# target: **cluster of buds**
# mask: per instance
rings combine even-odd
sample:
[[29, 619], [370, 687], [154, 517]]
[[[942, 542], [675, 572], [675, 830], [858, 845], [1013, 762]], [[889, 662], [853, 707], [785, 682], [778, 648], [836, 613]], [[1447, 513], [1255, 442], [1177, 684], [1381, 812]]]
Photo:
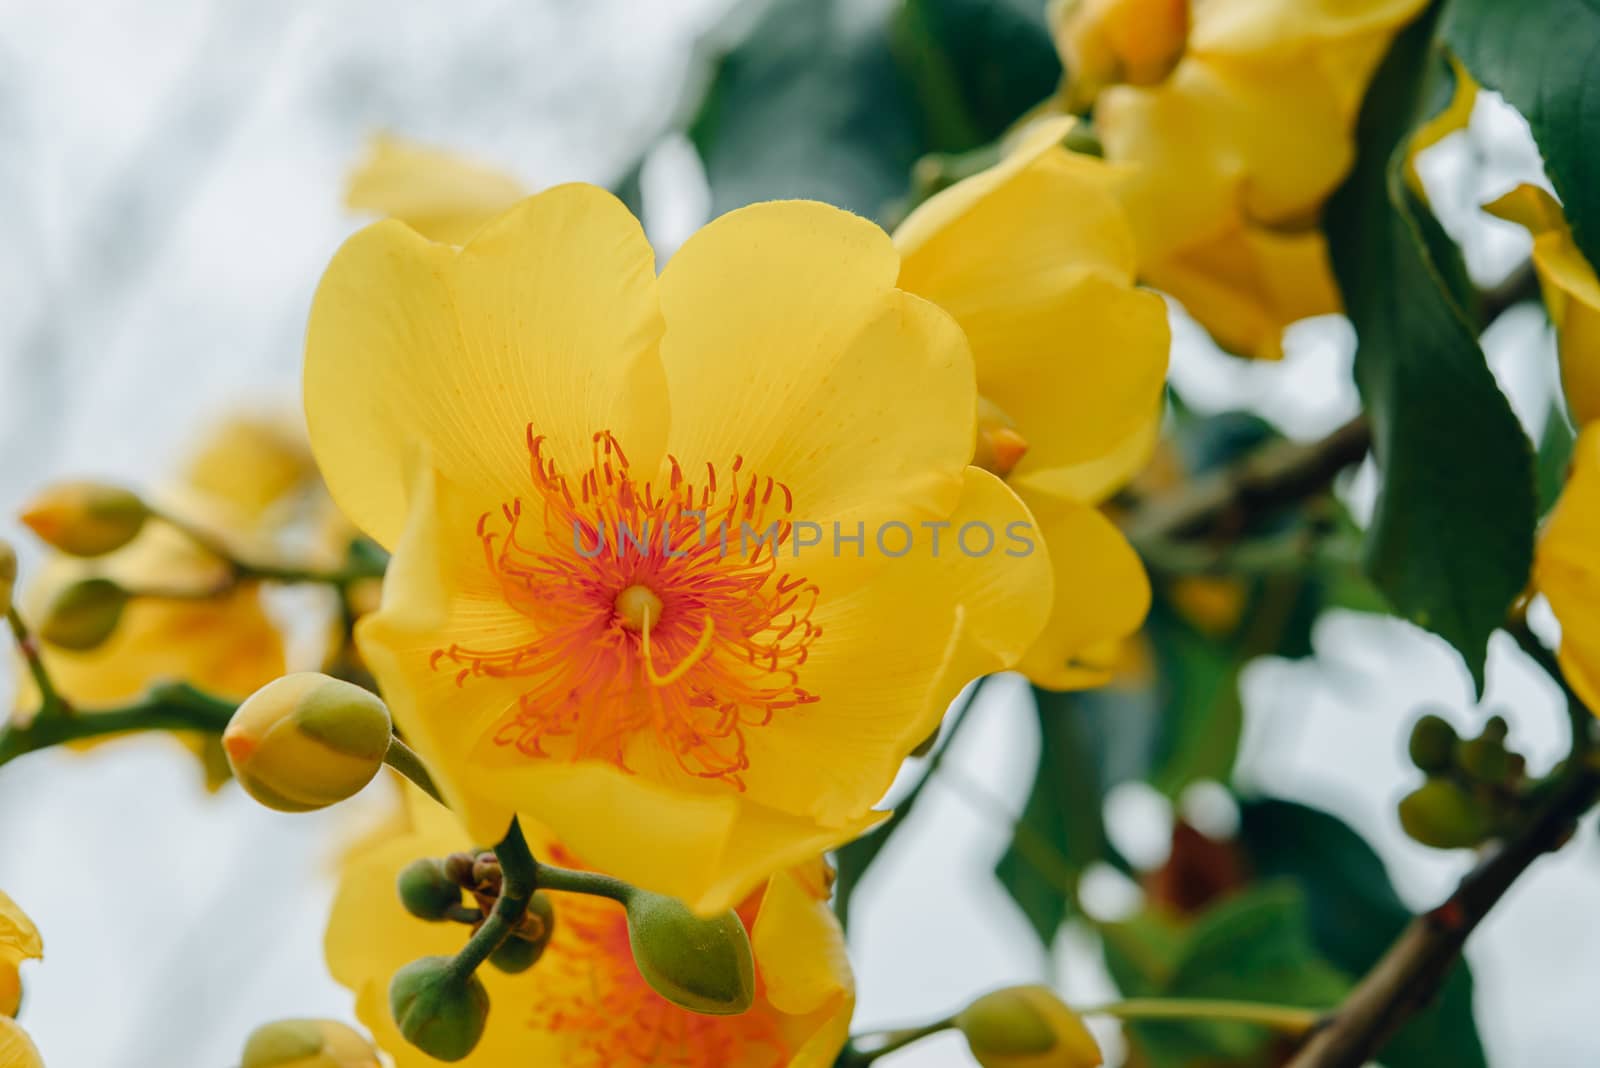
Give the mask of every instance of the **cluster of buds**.
[[1416, 721], [1407, 746], [1412, 763], [1427, 775], [1423, 783], [1399, 802], [1399, 818], [1408, 835], [1420, 843], [1439, 849], [1474, 848], [1503, 833], [1519, 816], [1530, 785], [1524, 757], [1507, 749], [1508, 725], [1503, 716], [1491, 715], [1476, 738], [1462, 738], [1442, 716], [1427, 712]]
[[[494, 908], [503, 890], [503, 875], [498, 857], [490, 850], [476, 853], [455, 853], [441, 860], [432, 858], [418, 859], [403, 869], [398, 879], [399, 898], [409, 914], [430, 922], [455, 921], [470, 924], [475, 932]], [[489, 963], [506, 974], [518, 974], [533, 966], [542, 955], [554, 932], [555, 914], [549, 895], [534, 891], [514, 932], [489, 956]], [[473, 898], [476, 907], [464, 905], [464, 895]]]

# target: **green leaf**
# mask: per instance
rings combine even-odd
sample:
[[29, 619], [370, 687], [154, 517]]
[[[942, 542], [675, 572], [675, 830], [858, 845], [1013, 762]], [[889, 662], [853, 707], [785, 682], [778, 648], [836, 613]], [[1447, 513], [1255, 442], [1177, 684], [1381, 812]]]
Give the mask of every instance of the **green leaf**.
[[1528, 120], [1552, 182], [1571, 222], [1575, 241], [1591, 264], [1600, 264], [1600, 141], [1600, 5], [1591, 0], [1454, 0], [1443, 31], [1448, 44], [1480, 84], [1499, 93]]
[[[1372, 967], [1412, 918], [1394, 890], [1381, 860], [1357, 834], [1335, 817], [1305, 806], [1277, 800], [1260, 800], [1242, 804], [1240, 840], [1257, 872], [1264, 878], [1293, 881], [1306, 896], [1313, 941], [1330, 963], [1351, 975], [1364, 974]], [[1414, 1017], [1389, 1043], [1379, 1059], [1390, 1068], [1432, 1068], [1435, 1064], [1458, 1068], [1481, 1068], [1486, 1062], [1472, 1013], [1472, 977], [1465, 962], [1458, 965], [1433, 1003]]]
[[1538, 448], [1536, 465], [1539, 511], [1542, 515], [1554, 506], [1567, 480], [1568, 470], [1575, 441], [1575, 435], [1560, 404], [1555, 402], [1549, 411]]
[[964, 152], [986, 144], [1003, 134], [1022, 114], [1055, 92], [1063, 72], [1048, 27], [1044, 0], [908, 0], [900, 8], [893, 27], [894, 54], [920, 99], [929, 150], [950, 153]]
[[874, 218], [906, 191], [911, 164], [925, 149], [917, 106], [890, 52], [886, 12], [865, 11], [855, 0], [778, 0], [767, 7], [745, 38], [720, 60], [689, 134], [704, 163], [716, 214], [760, 200], [798, 197], [819, 199]]
[[[1226, 899], [1204, 914], [1188, 932], [1164, 982], [1148, 987], [1140, 997], [1232, 999], [1320, 1009], [1334, 1007], [1349, 989], [1349, 979], [1322, 956], [1312, 942], [1306, 902], [1300, 890], [1290, 884], [1268, 884]], [[1153, 1068], [1177, 1068], [1210, 1063], [1236, 1065], [1257, 1063], [1274, 1039], [1260, 1028], [1236, 1023], [1162, 1021], [1130, 1024], [1129, 1035]], [[1143, 926], [1141, 946], [1151, 948], [1148, 925]], [[1119, 938], [1118, 955], [1125, 956], [1126, 938]]]
[[1531, 450], [1520, 426], [1489, 371], [1465, 312], [1465, 295], [1451, 291], [1450, 280], [1462, 277], [1456, 249], [1404, 181], [1401, 166], [1410, 135], [1428, 94], [1427, 73], [1440, 67], [1432, 45], [1433, 16], [1429, 13], [1399, 35], [1368, 91], [1358, 126], [1358, 158], [1353, 172], [1327, 205], [1325, 220], [1334, 270], [1359, 339], [1354, 374], [1373, 428], [1374, 453], [1383, 476], [1365, 550], [1367, 571], [1400, 615], [1438, 634], [1460, 651], [1481, 693], [1488, 638], [1526, 582], [1532, 559], [1535, 507]]
[[1092, 723], [1079, 706], [1078, 695], [1034, 689], [1041, 739], [1039, 760], [1033, 789], [1008, 849], [995, 866], [997, 878], [1023, 911], [1047, 950], [1068, 913], [1076, 882], [1086, 867], [1108, 855], [1109, 847], [1102, 818], [1104, 788], [1095, 754]]

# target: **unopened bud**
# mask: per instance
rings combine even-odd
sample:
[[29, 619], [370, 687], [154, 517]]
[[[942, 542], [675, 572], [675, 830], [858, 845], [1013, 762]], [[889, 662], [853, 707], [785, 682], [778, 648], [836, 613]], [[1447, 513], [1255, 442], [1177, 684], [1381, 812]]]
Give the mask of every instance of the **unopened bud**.
[[501, 970], [511, 974], [526, 970], [539, 960], [549, 943], [555, 928], [555, 913], [549, 897], [542, 892], [534, 892], [522, 919], [514, 932], [489, 960]]
[[421, 920], [438, 921], [446, 919], [451, 909], [462, 904], [461, 887], [446, 875], [443, 862], [432, 857], [414, 861], [402, 870], [397, 880], [399, 897], [407, 912]]
[[520, 974], [533, 966], [542, 954], [542, 948], [513, 935], [493, 951], [489, 958], [489, 963], [498, 970], [507, 974]]
[[971, 1052], [982, 1068], [1094, 1068], [1104, 1063], [1102, 1052], [1081, 1019], [1050, 990], [1042, 986], [1018, 986], [995, 991], [977, 999], [955, 1017], [955, 1023], [968, 1042]]
[[403, 1036], [413, 1045], [435, 1059], [451, 1062], [467, 1057], [477, 1045], [484, 1031], [489, 1009], [489, 996], [480, 979], [475, 974], [459, 980], [451, 975], [451, 958], [432, 956], [419, 959], [404, 967], [394, 976], [389, 989], [391, 1013]]
[[1487, 806], [1471, 790], [1451, 779], [1435, 777], [1425, 781], [1422, 786], [1401, 800], [1398, 807], [1399, 820], [1407, 834], [1418, 843], [1441, 849], [1470, 848], [1479, 844], [1491, 833], [1493, 820]]
[[1028, 450], [1028, 443], [1016, 429], [1013, 421], [997, 405], [981, 395], [978, 400], [975, 447], [972, 464], [1004, 478], [1012, 472]]
[[240, 705], [223, 734], [223, 745], [237, 780], [253, 798], [271, 809], [288, 812], [312, 811], [354, 796], [377, 775], [389, 747], [392, 727], [387, 709], [378, 697], [355, 685], [313, 671], [288, 675], [267, 684]]
[[8, 542], [0, 539], [0, 617], [10, 612], [17, 573], [17, 561], [14, 550]]
[[1458, 758], [1462, 770], [1477, 781], [1488, 784], [1502, 784], [1510, 778], [1512, 766], [1511, 755], [1500, 740], [1485, 735], [1481, 737], [1462, 742], [1459, 747]]
[[1480, 736], [1503, 742], [1509, 737], [1509, 724], [1503, 715], [1496, 714], [1490, 716], [1485, 724]]
[[90, 482], [69, 482], [50, 487], [37, 496], [23, 510], [21, 520], [38, 536], [53, 547], [70, 555], [82, 557], [100, 556], [125, 546], [137, 536], [149, 515], [148, 506], [135, 494], [119, 487]]
[[492, 889], [497, 893], [503, 879], [499, 858], [492, 852], [483, 852], [474, 859], [471, 871], [472, 885], [477, 888]]
[[474, 886], [472, 873], [475, 859], [473, 854], [457, 852], [451, 854], [444, 859], [444, 874], [453, 882], [462, 887], [470, 887]]
[[747, 931], [736, 913], [731, 909], [711, 917], [698, 916], [679, 900], [636, 889], [626, 901], [630, 945], [638, 971], [655, 991], [676, 1005], [705, 1015], [731, 1015], [744, 1012], [753, 1004], [755, 988], [753, 955]]
[[1458, 736], [1451, 724], [1436, 714], [1424, 714], [1413, 726], [1408, 745], [1410, 758], [1414, 765], [1425, 772], [1439, 772], [1449, 769], [1454, 763]]
[[59, 590], [51, 600], [39, 627], [40, 637], [48, 643], [74, 651], [88, 651], [100, 646], [115, 632], [129, 598], [128, 592], [111, 580], [103, 577], [93, 577], [74, 582]]
[[379, 1068], [380, 1062], [374, 1049], [358, 1032], [336, 1021], [311, 1019], [296, 1019], [273, 1022], [259, 1027], [247, 1039], [240, 1068]]

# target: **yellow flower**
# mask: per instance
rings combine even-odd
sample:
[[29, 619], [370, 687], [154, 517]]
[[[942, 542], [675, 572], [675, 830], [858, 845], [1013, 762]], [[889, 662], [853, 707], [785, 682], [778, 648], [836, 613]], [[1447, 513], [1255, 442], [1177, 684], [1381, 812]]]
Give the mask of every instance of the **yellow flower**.
[[[29, 918], [8, 895], [0, 891], [0, 1018], [14, 1017], [20, 1004], [22, 991], [19, 966], [25, 960], [42, 958], [42, 941], [37, 929]], [[5, 1050], [3, 1032], [0, 1032], [0, 1051]], [[9, 1065], [6, 1061], [0, 1060], [0, 1065]]]
[[1600, 279], [1574, 243], [1569, 226], [1556, 199], [1538, 186], [1522, 184], [1485, 207], [1488, 212], [1526, 227], [1533, 236], [1533, 259], [1548, 313], [1557, 333], [1563, 387], [1573, 420], [1582, 427], [1600, 416]]
[[[1067, 85], [1068, 103], [1080, 107], [1093, 100], [1096, 130], [1111, 161], [1141, 164], [1124, 193], [1146, 277], [1173, 290], [1220, 342], [1242, 353], [1270, 359], [1281, 355], [1281, 328], [1298, 317], [1339, 310], [1316, 223], [1323, 202], [1343, 178], [1353, 159], [1353, 127], [1365, 87], [1391, 36], [1423, 7], [1423, 0], [1210, 0], [1190, 6], [1190, 24], [1181, 57], [1158, 82], [1100, 87], [1104, 66]], [[1130, 49], [1171, 56], [1174, 24], [1163, 0], [1121, 0], [1065, 6], [1057, 24], [1059, 41], [1132, 33]]]
[[[821, 1068], [832, 1064], [846, 1037], [855, 995], [841, 935], [812, 863], [778, 875], [739, 904], [739, 914], [749, 930], [757, 969], [757, 996], [752, 1009], [736, 1016], [702, 1016], [672, 1005], [651, 989], [633, 963], [622, 906], [608, 900], [554, 892], [555, 929], [546, 951], [528, 971], [509, 976], [488, 965], [478, 971], [492, 1000], [486, 1032], [477, 1048], [460, 1064], [493, 1068], [516, 1064], [555, 1064], [584, 1068], [641, 1068], [671, 1065], [681, 1068]], [[325, 946], [330, 969], [356, 995], [358, 1016], [400, 1068], [424, 1068], [437, 1063], [406, 1044], [389, 1014], [387, 990], [392, 975], [414, 959], [431, 955], [453, 955], [464, 943], [469, 929], [459, 924], [420, 921], [405, 911], [395, 890], [398, 873], [410, 862], [470, 848], [472, 841], [452, 815], [415, 791], [407, 791], [411, 822], [406, 833], [377, 838], [348, 859], [330, 919]], [[575, 858], [534, 827], [525, 827], [535, 854], [554, 863], [575, 864]]]
[[1546, 597], [1562, 628], [1559, 658], [1565, 676], [1588, 708], [1600, 715], [1600, 426], [1592, 425], [1581, 432], [1574, 447], [1570, 479], [1544, 525], [1537, 544], [1533, 576], [1535, 588]]
[[0, 1068], [43, 1068], [43, 1062], [36, 1048], [27, 1034], [15, 1021], [7, 1017], [0, 1016]]
[[895, 288], [900, 258], [881, 229], [837, 209], [811, 202], [764, 203], [723, 216], [685, 243], [659, 278], [640, 225], [603, 189], [571, 184], [534, 196], [485, 226], [462, 250], [429, 242], [394, 220], [362, 230], [334, 258], [315, 298], [308, 335], [305, 394], [313, 445], [334, 497], [365, 532], [394, 551], [380, 611], [363, 622], [357, 636], [395, 717], [480, 841], [497, 840], [514, 810], [534, 816], [597, 867], [711, 913], [736, 901], [769, 874], [863, 832], [903, 758], [933, 729], [959, 687], [977, 675], [1013, 665], [1042, 627], [1052, 592], [1046, 549], [1029, 543], [1030, 514], [998, 478], [970, 467], [977, 404], [970, 351], [960, 330], [939, 308]]
[[1149, 606], [1149, 586], [1138, 556], [1096, 507], [1147, 461], [1158, 431], [1169, 342], [1166, 312], [1160, 297], [1134, 288], [1134, 242], [1112, 188], [1119, 175], [1099, 160], [1074, 155], [1059, 146], [1072, 120], [1058, 119], [1040, 123], [1001, 164], [952, 186], [918, 207], [895, 232], [902, 259], [900, 287], [941, 305], [957, 319], [971, 343], [980, 398], [980, 464], [985, 426], [1001, 427], [1015, 446], [996, 470], [1032, 510], [1055, 569], [1055, 602], [1048, 625], [1019, 667], [1040, 684], [1056, 688], [1101, 684], [1110, 678], [1120, 640], [1137, 630]]
[[350, 177], [346, 192], [346, 205], [352, 211], [399, 219], [430, 240], [463, 245], [486, 221], [514, 205], [526, 192], [514, 178], [465, 160], [456, 155], [389, 136], [374, 138], [366, 157]]

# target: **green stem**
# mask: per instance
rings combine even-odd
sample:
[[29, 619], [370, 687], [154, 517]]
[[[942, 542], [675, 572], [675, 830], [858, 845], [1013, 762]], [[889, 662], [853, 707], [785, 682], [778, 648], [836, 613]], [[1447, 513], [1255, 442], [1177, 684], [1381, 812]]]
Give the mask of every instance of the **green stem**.
[[490, 914], [453, 960], [449, 968], [449, 977], [463, 985], [473, 974], [515, 931], [522, 921], [535, 888], [533, 877], [539, 866], [530, 853], [518, 820], [514, 816], [506, 835], [494, 850], [501, 866], [502, 880], [500, 894]]
[[0, 765], [32, 752], [66, 743], [132, 732], [154, 730], [192, 730], [219, 734], [224, 730], [236, 707], [234, 703], [210, 696], [184, 683], [156, 688], [140, 701], [131, 705], [100, 709], [81, 709], [77, 715], [39, 715], [25, 725], [13, 725], [0, 729]]
[[426, 793], [442, 805], [448, 806], [424, 762], [399, 736], [391, 736], [390, 744], [383, 761], [401, 775]]
[[872, 1048], [864, 1050], [848, 1046], [836, 1063], [836, 1068], [864, 1068], [880, 1058], [933, 1035], [955, 1027], [954, 1017], [938, 1020], [923, 1026], [892, 1031], [875, 1036], [878, 1041]]
[[53, 718], [71, 714], [71, 706], [60, 695], [43, 661], [38, 640], [32, 633], [14, 604], [7, 612], [7, 621], [16, 644], [41, 695], [41, 705], [38, 716], [42, 718]]
[[536, 885], [542, 889], [604, 897], [624, 904], [635, 891], [632, 886], [618, 879], [597, 873], [571, 870], [540, 863], [537, 867]]
[[1325, 1014], [1317, 1010], [1261, 1003], [1228, 1001], [1224, 1000], [1136, 998], [1076, 1010], [1083, 1016], [1101, 1015], [1123, 1020], [1199, 1020], [1249, 1023], [1291, 1036], [1301, 1035], [1315, 1027]]
[[[152, 510], [152, 515], [175, 529], [196, 545], [228, 566], [230, 570], [229, 580], [213, 590], [179, 595], [190, 598], [197, 596], [214, 597], [227, 593], [241, 581], [270, 581], [291, 584], [323, 584], [343, 590], [353, 583], [368, 578], [381, 578], [385, 570], [376, 564], [353, 563], [341, 568], [329, 570], [299, 566], [292, 566], [246, 561], [237, 557], [229, 546], [209, 533], [170, 513]], [[160, 593], [144, 593], [145, 596], [160, 596]]]

